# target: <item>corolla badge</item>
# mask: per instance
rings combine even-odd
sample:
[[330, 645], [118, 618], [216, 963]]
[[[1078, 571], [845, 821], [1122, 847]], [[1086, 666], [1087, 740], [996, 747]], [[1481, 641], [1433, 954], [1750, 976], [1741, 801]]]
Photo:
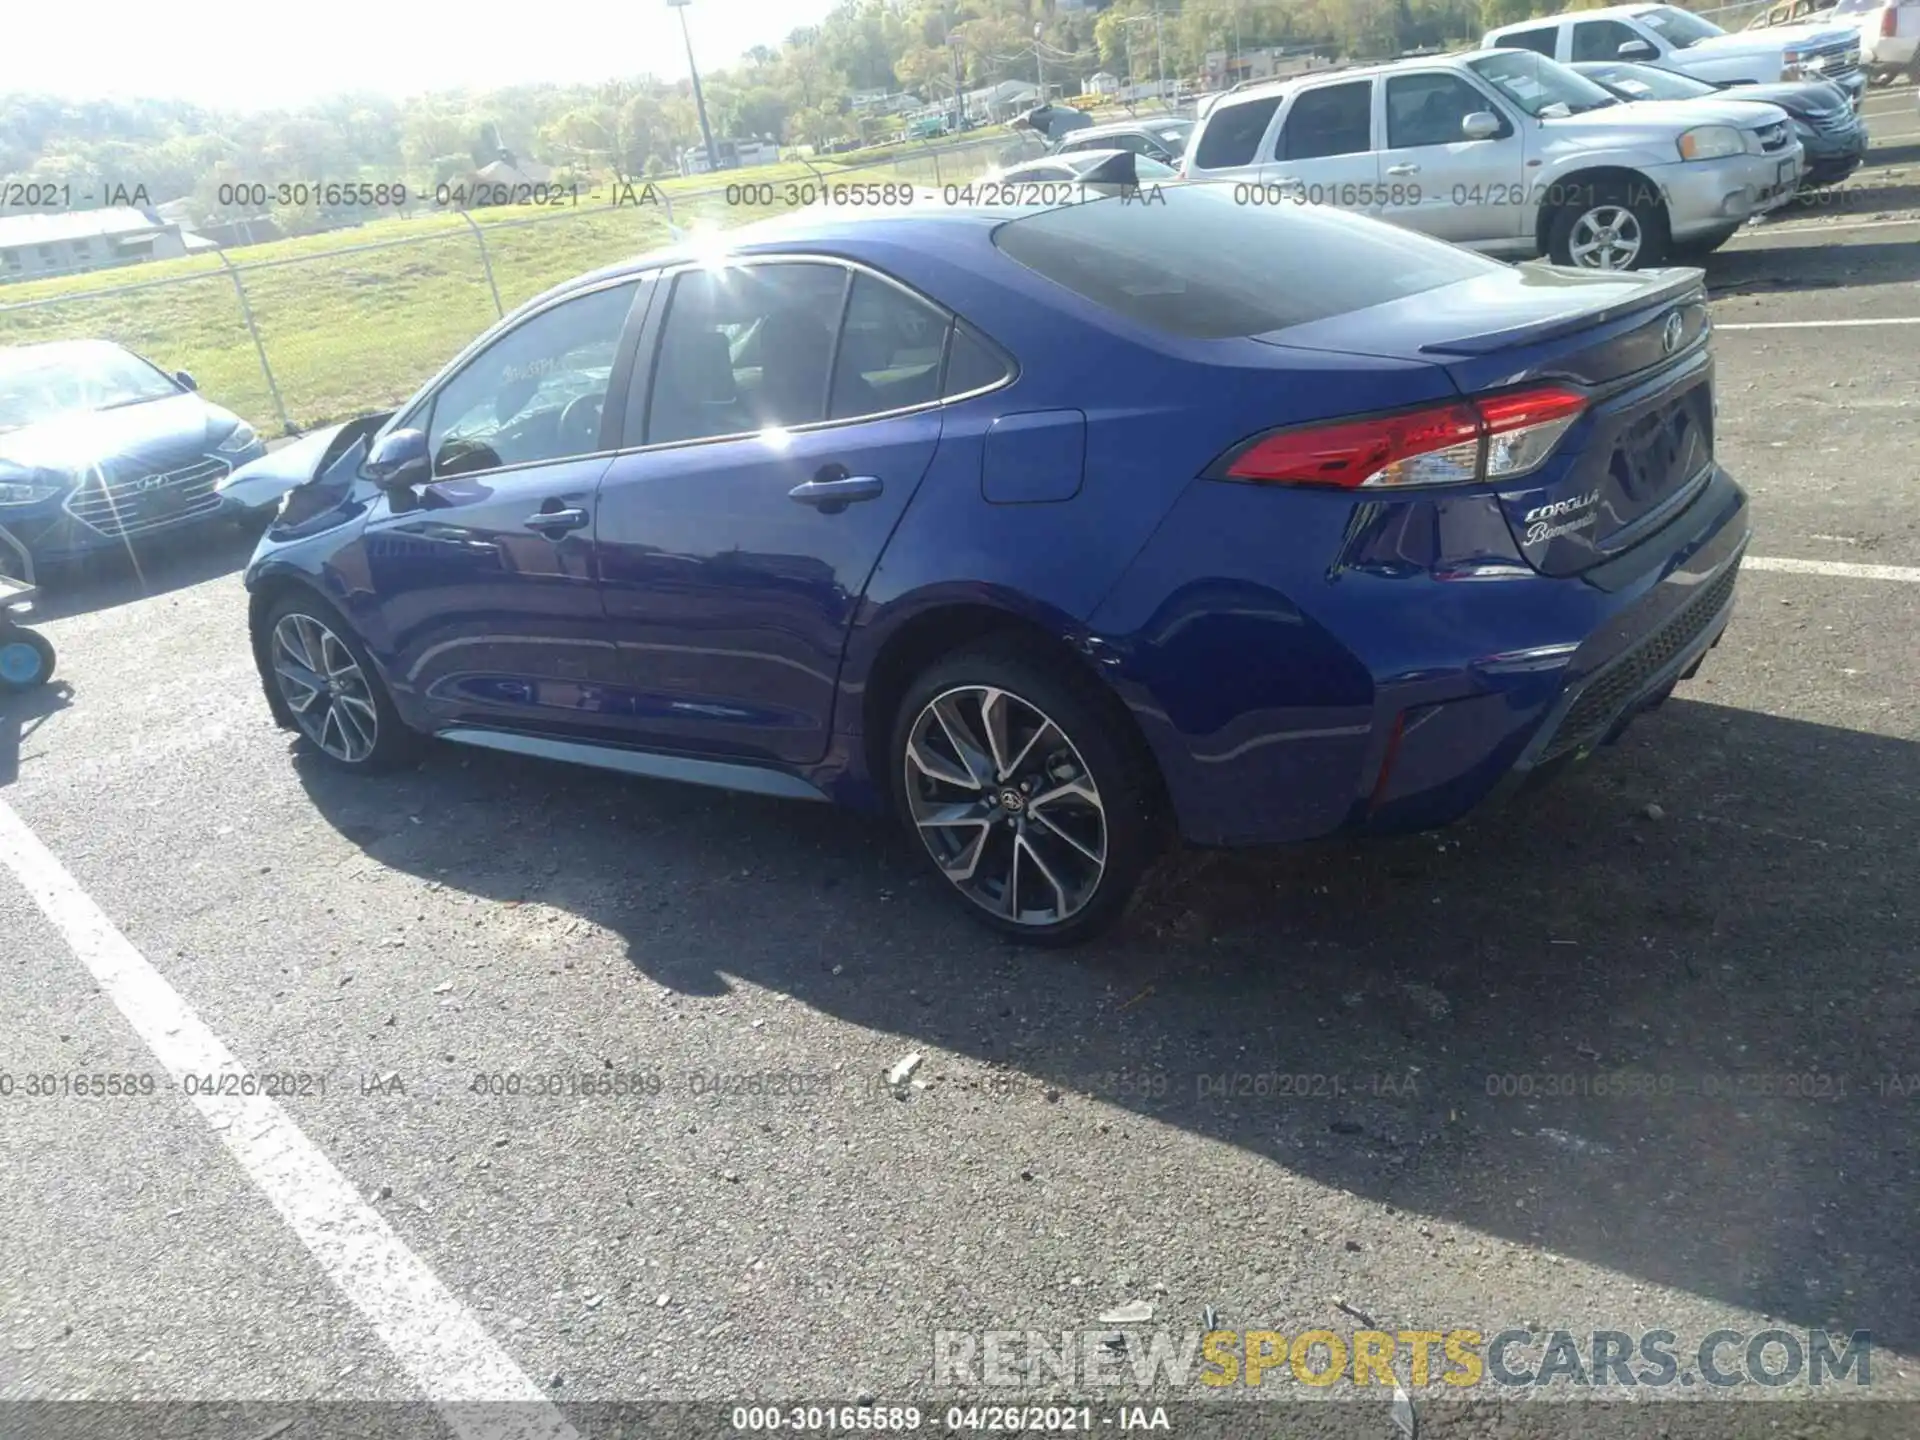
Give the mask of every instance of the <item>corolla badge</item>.
[[1663, 326], [1662, 337], [1663, 354], [1671, 355], [1678, 349], [1683, 339], [1685, 326], [1684, 317], [1678, 309], [1669, 314]]
[[[1601, 497], [1599, 489], [1595, 489], [1583, 495], [1541, 505], [1526, 512], [1524, 520], [1527, 527], [1524, 543], [1530, 546], [1540, 544], [1557, 537], [1591, 527], [1597, 520], [1596, 507]], [[1578, 516], [1572, 519], [1563, 519], [1569, 516]]]

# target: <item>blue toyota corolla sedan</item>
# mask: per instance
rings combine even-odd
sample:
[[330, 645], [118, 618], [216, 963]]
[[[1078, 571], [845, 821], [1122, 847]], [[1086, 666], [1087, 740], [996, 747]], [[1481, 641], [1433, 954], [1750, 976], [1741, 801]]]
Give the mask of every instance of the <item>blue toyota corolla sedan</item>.
[[340, 767], [372, 771], [413, 754], [420, 737], [897, 814], [944, 882], [989, 924], [1035, 943], [1082, 939], [1115, 917], [1166, 840], [1242, 846], [1448, 823], [1506, 786], [1587, 754], [1694, 671], [1727, 624], [1749, 526], [1745, 494], [1714, 460], [1713, 364], [1699, 271], [1600, 274], [1508, 265], [1338, 211], [1243, 207], [1221, 186], [1044, 208], [802, 215], [593, 273], [531, 302], [476, 341], [397, 412], [315, 435], [239, 474], [231, 489], [287, 494], [248, 571], [253, 647], [274, 714]]
[[224, 518], [216, 484], [234, 469], [266, 453], [253, 427], [229, 411], [200, 397], [186, 372], [168, 373], [113, 343], [86, 339], [0, 348], [0, 524], [28, 549], [36, 565], [59, 563], [102, 551], [127, 549], [150, 536]]

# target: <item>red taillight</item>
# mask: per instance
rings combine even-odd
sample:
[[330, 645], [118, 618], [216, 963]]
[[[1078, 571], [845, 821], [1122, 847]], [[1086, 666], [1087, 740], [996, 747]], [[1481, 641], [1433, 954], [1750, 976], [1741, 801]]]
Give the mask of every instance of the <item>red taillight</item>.
[[1885, 38], [1891, 38], [1896, 36], [1898, 32], [1898, 22], [1897, 9], [1894, 4], [1888, 3], [1883, 10], [1880, 31], [1881, 36]]
[[1223, 473], [1228, 478], [1276, 483], [1378, 488], [1509, 478], [1537, 467], [1587, 405], [1584, 395], [1559, 386], [1543, 386], [1371, 418], [1283, 430], [1255, 440], [1231, 458]]
[[1545, 387], [1482, 397], [1475, 403], [1491, 433], [1498, 434], [1577, 416], [1586, 404], [1585, 398], [1577, 392], [1556, 387]]

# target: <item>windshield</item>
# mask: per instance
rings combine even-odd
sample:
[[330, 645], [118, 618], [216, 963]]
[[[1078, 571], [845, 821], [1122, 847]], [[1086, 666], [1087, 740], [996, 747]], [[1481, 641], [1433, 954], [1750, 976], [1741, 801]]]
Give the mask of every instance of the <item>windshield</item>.
[[1688, 48], [1704, 40], [1725, 34], [1721, 28], [1689, 12], [1669, 7], [1661, 7], [1639, 14], [1635, 18], [1677, 49]]
[[0, 351], [0, 434], [67, 415], [104, 411], [181, 394], [178, 385], [148, 363], [115, 346], [99, 343], [26, 348], [12, 353]]
[[1620, 103], [1614, 95], [1592, 80], [1548, 58], [1523, 50], [1491, 51], [1466, 63], [1530, 116], [1544, 118], [1582, 113]]
[[1194, 126], [1193, 121], [1180, 121], [1151, 127], [1155, 135], [1172, 150], [1177, 152], [1183, 148]]
[[1718, 94], [1717, 88], [1696, 79], [1648, 66], [1620, 63], [1596, 63], [1576, 66], [1576, 70], [1628, 100], [1683, 100]]

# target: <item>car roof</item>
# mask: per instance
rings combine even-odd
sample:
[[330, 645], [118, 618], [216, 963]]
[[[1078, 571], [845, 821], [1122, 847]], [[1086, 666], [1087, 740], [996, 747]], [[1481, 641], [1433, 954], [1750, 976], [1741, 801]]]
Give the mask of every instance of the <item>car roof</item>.
[[1107, 122], [1074, 130], [1064, 138], [1080, 144], [1091, 138], [1096, 139], [1104, 136], [1155, 131], [1159, 127], [1180, 123], [1193, 123], [1187, 117], [1175, 116], [1164, 116], [1118, 122]]
[[1496, 27], [1487, 33], [1497, 34], [1540, 27], [1567, 19], [1589, 20], [1631, 16], [1657, 9], [1678, 8], [1655, 3], [1636, 3], [1567, 12], [1549, 16], [1535, 16], [1530, 19]]
[[[1404, 57], [1390, 61], [1344, 66], [1332, 66], [1295, 75], [1257, 82], [1219, 94], [1203, 118], [1210, 119], [1227, 107], [1251, 98], [1264, 98], [1276, 93], [1285, 93], [1306, 84], [1336, 77], [1342, 80], [1356, 80], [1439, 64], [1457, 63], [1482, 52], [1472, 47], [1439, 53]], [[1594, 12], [1582, 11], [1582, 19]]]
[[1006, 221], [1057, 207], [1043, 204], [945, 204], [940, 192], [926, 191], [919, 205], [892, 210], [853, 206], [817, 205], [731, 228], [682, 235], [674, 244], [604, 265], [561, 282], [523, 304], [514, 314], [531, 311], [566, 295], [664, 267], [717, 258], [778, 251], [816, 252], [825, 258], [840, 253], [841, 242], [871, 239], [906, 245], [944, 245], [963, 238], [968, 231], [985, 232]]

